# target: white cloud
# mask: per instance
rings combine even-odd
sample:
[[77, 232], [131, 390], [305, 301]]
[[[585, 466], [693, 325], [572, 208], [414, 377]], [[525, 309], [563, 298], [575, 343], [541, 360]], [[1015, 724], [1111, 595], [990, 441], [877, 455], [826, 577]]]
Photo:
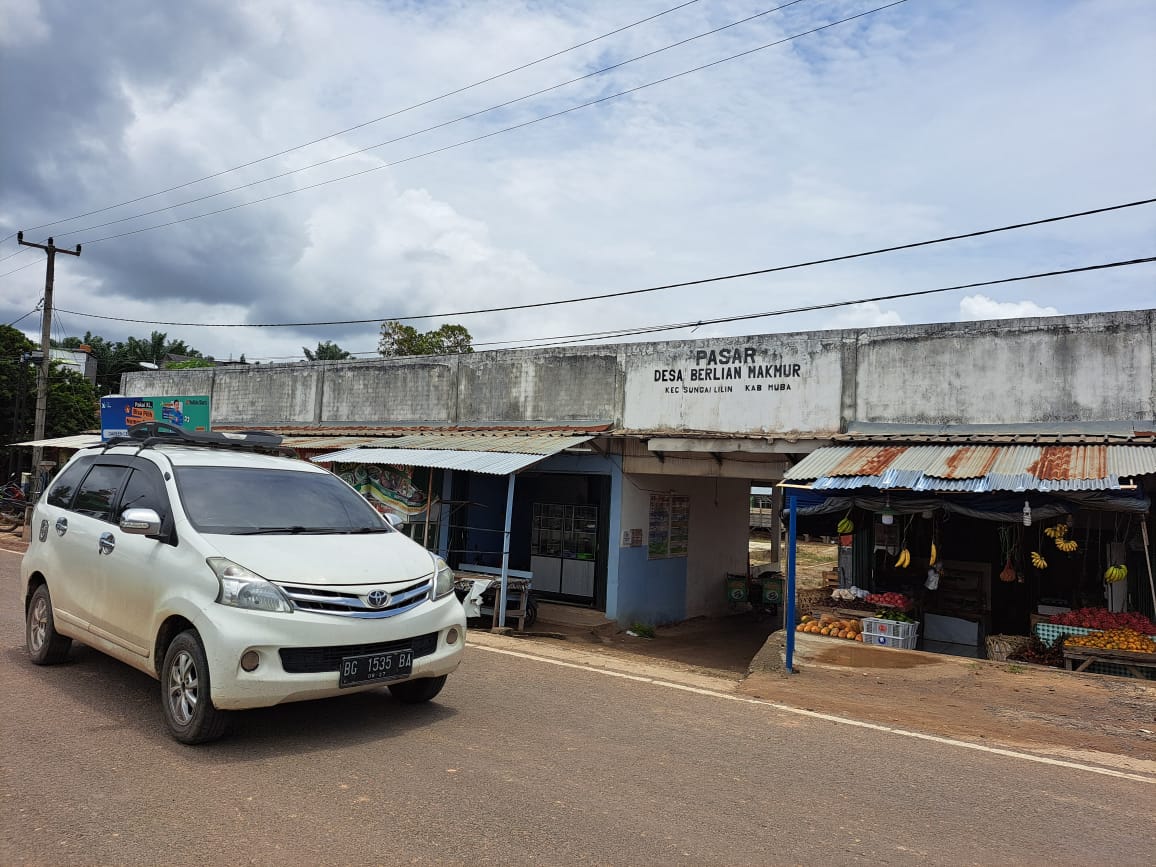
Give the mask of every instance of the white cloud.
[[[57, 262], [57, 304], [65, 309], [184, 321], [313, 321], [456, 311], [641, 288], [818, 259], [1136, 199], [1137, 183], [1151, 185], [1150, 146], [1156, 139], [1156, 103], [1147, 96], [1156, 8], [1149, 0], [1038, 0], [908, 4], [606, 103], [419, 159], [413, 157], [797, 33], [838, 17], [842, 4], [802, 4], [538, 98], [319, 168], [136, 221], [66, 236], [63, 232], [160, 207], [400, 137], [761, 11], [753, 0], [717, 0], [688, 7], [576, 52], [219, 179], [51, 229], [63, 243], [86, 242], [83, 257]], [[405, 108], [667, 7], [659, 1], [546, 4], [524, 0], [395, 4], [342, 0], [253, 1], [89, 0], [81, 5], [0, 2], [0, 19], [34, 21], [41, 43], [14, 42], [0, 54], [0, 149], [8, 158], [0, 180], [0, 236], [197, 178]], [[806, 269], [585, 304], [461, 318], [479, 342], [695, 321], [1005, 278], [1144, 255], [1156, 228], [1156, 207]], [[878, 325], [1151, 307], [1152, 265], [1017, 284], [1015, 305], [945, 294], [708, 327], [712, 335]], [[300, 355], [300, 347], [331, 339], [356, 352], [376, 347], [377, 325], [256, 330], [118, 323], [64, 315], [65, 326], [115, 339], [161, 330], [217, 357]], [[11, 321], [35, 304], [44, 271], [32, 267], [0, 280], [0, 321]], [[159, 230], [100, 243], [94, 238], [251, 201], [368, 168], [360, 177]], [[12, 239], [0, 243], [0, 258], [16, 250]], [[663, 332], [644, 339], [687, 337], [686, 332]]]
[[981, 294], [966, 297], [960, 301], [960, 317], [964, 320], [979, 320], [1044, 317], [1060, 315], [1060, 311], [1054, 306], [1042, 306], [1032, 301], [1000, 302]]
[[895, 310], [883, 310], [877, 302], [868, 302], [841, 309], [835, 315], [830, 327], [835, 328], [859, 328], [893, 326], [905, 324], [902, 318]]

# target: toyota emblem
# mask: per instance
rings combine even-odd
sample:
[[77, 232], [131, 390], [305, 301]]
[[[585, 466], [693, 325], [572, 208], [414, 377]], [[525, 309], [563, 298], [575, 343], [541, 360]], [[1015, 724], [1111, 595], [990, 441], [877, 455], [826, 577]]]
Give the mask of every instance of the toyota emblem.
[[366, 601], [370, 607], [377, 609], [383, 608], [389, 604], [391, 600], [391, 596], [387, 591], [380, 589], [375, 589], [368, 593], [366, 597]]

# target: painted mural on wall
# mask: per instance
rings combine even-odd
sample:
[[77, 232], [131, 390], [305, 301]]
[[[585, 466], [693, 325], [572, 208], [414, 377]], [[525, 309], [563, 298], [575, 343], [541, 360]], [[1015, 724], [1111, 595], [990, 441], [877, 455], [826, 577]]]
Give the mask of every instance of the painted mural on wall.
[[824, 432], [839, 429], [840, 417], [841, 362], [839, 352], [804, 342], [780, 340], [772, 337], [721, 339], [716, 343], [659, 344], [654, 351], [627, 358], [624, 425], [631, 429], [727, 430], [733, 432]]
[[409, 522], [436, 520], [440, 509], [440, 499], [435, 495], [429, 498], [431, 469], [402, 466], [356, 464], [336, 464], [332, 470], [365, 497], [377, 509], [384, 514], [395, 513]]

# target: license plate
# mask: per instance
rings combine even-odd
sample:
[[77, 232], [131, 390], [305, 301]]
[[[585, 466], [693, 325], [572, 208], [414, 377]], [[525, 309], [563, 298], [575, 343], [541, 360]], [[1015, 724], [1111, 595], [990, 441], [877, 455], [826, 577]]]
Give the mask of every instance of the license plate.
[[412, 673], [413, 657], [413, 650], [394, 651], [348, 657], [342, 658], [338, 686], [342, 688], [380, 681], [390, 680], [408, 676]]

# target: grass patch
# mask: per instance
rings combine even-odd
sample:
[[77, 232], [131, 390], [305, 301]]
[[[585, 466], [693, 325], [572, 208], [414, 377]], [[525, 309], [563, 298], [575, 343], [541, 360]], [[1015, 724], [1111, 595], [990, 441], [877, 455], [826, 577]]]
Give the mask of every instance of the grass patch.
[[656, 631], [654, 626], [647, 624], [637, 622], [630, 625], [629, 631], [642, 638], [653, 639], [656, 637]]
[[1013, 663], [1007, 665], [1005, 670], [1009, 673], [1014, 674], [1020, 674], [1026, 672], [1027, 668], [1024, 666]]

